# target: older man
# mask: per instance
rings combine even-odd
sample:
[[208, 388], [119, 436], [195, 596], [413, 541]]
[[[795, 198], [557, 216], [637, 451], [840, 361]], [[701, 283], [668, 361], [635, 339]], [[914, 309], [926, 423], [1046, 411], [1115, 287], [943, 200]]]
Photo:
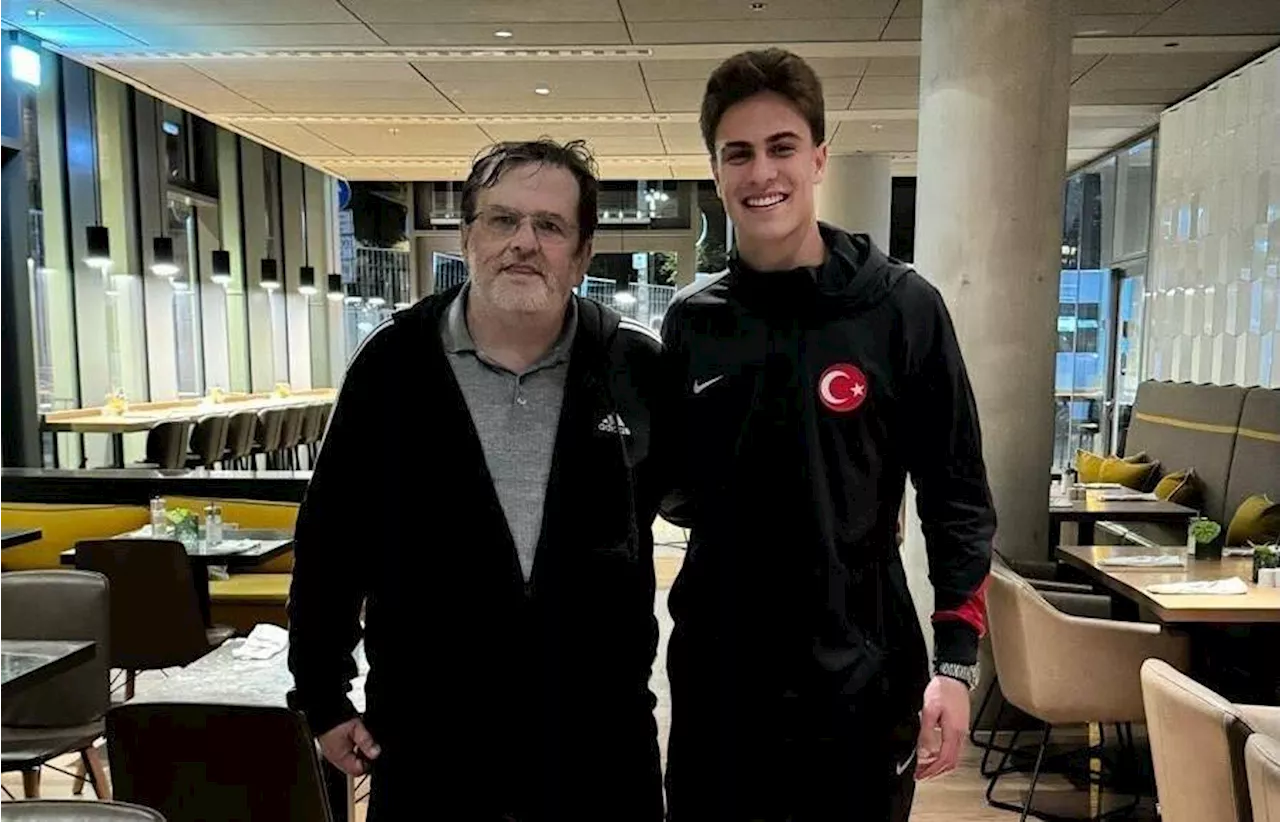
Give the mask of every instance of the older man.
[[[574, 293], [591, 259], [598, 186], [584, 148], [545, 141], [500, 144], [478, 159], [464, 187], [462, 240], [471, 280], [461, 287], [426, 299], [371, 333], [349, 367], [298, 522], [294, 576], [289, 605], [294, 703], [305, 712], [327, 759], [349, 774], [373, 773], [371, 819], [658, 820], [663, 815], [658, 753], [648, 680], [656, 646], [651, 530], [659, 494], [649, 456], [650, 407], [659, 366], [659, 344], [650, 331]], [[347, 697], [364, 608], [367, 712], [360, 717]]]

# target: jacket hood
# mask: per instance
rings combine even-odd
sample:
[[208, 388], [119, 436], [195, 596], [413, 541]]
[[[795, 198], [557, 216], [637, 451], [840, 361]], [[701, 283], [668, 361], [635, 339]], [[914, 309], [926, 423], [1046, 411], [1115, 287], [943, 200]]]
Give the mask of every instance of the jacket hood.
[[827, 251], [826, 260], [819, 266], [808, 266], [782, 271], [760, 272], [753, 269], [734, 254], [729, 261], [729, 287], [746, 302], [771, 307], [771, 311], [793, 310], [806, 304], [843, 310], [868, 308], [882, 302], [910, 267], [891, 258], [878, 248], [866, 234], [853, 234], [821, 222], [819, 229]]

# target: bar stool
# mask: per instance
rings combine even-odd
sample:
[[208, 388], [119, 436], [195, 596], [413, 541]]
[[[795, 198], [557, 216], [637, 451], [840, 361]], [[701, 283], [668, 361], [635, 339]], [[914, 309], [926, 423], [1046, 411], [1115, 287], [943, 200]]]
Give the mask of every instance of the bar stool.
[[284, 409], [285, 413], [278, 451], [276, 467], [282, 469], [298, 469], [298, 456], [297, 452], [301, 439], [302, 429], [306, 406], [294, 406]]
[[222, 458], [227, 446], [229, 417], [225, 415], [213, 415], [200, 418], [191, 434], [190, 447], [191, 452], [186, 459], [186, 468], [202, 467], [210, 468]]
[[254, 436], [258, 418], [257, 413], [250, 411], [236, 413], [231, 416], [228, 423], [226, 450], [221, 460], [225, 466], [238, 469], [245, 469], [251, 467], [251, 461], [254, 444]]

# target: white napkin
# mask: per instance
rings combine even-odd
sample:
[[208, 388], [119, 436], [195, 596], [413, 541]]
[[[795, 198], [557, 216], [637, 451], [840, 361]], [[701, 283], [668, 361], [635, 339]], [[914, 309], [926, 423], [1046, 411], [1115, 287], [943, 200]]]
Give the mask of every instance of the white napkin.
[[1223, 557], [1252, 557], [1254, 554], [1254, 548], [1250, 547], [1224, 547], [1223, 552]]
[[234, 539], [230, 540], [224, 540], [214, 546], [202, 545], [199, 553], [207, 555], [216, 555], [242, 553], [252, 549], [258, 545], [258, 540], [242, 539]]
[[1050, 508], [1060, 508], [1064, 509], [1072, 507], [1072, 500], [1064, 497], [1054, 497], [1050, 499]]
[[1233, 577], [1226, 579], [1154, 584], [1146, 587], [1147, 592], [1158, 594], [1190, 594], [1213, 595], [1241, 595], [1247, 593], [1248, 587], [1246, 583], [1238, 577]]
[[288, 632], [283, 628], [270, 624], [257, 624], [242, 644], [232, 650], [232, 656], [237, 659], [265, 660], [271, 658], [285, 649], [288, 644]]
[[1094, 490], [1120, 490], [1126, 487], [1119, 483], [1096, 482], [1094, 483], [1081, 483], [1081, 485], [1087, 489]]
[[1185, 558], [1174, 555], [1138, 555], [1136, 556], [1114, 556], [1101, 559], [1096, 563], [1100, 566], [1123, 567], [1150, 567], [1154, 568], [1185, 567]]
[[1097, 499], [1101, 501], [1157, 501], [1158, 497], [1153, 493], [1146, 493], [1135, 491], [1102, 491], [1097, 495]]

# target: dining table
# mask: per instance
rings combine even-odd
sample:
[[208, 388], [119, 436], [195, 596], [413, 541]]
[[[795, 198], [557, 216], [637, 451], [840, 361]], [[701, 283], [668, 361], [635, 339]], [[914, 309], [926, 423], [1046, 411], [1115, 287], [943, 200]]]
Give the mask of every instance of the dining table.
[[1070, 499], [1059, 496], [1051, 497], [1049, 503], [1049, 548], [1050, 554], [1062, 544], [1062, 525], [1069, 522], [1077, 524], [1076, 544], [1091, 545], [1096, 541], [1096, 524], [1103, 521], [1123, 523], [1155, 523], [1186, 527], [1198, 514], [1196, 509], [1156, 498], [1152, 495], [1116, 489], [1087, 489], [1083, 499]]
[[[41, 429], [54, 433], [105, 434], [109, 436], [111, 445], [110, 467], [124, 468], [124, 434], [146, 432], [165, 422], [195, 422], [210, 415], [255, 412], [275, 408], [334, 403], [337, 391], [327, 388], [304, 390], [283, 394], [231, 394], [216, 398], [204, 397], [155, 402], [132, 403], [119, 407], [107, 406], [59, 410], [42, 414]], [[58, 452], [54, 449], [55, 463]]]
[[0, 639], [0, 696], [7, 700], [45, 682], [91, 659], [95, 652], [96, 643], [92, 641]]
[[43, 535], [42, 528], [5, 528], [0, 531], [0, 550], [6, 550], [42, 539]]
[[[293, 531], [278, 529], [246, 529], [230, 528], [225, 533], [221, 543], [211, 546], [202, 538], [183, 545], [193, 569], [192, 576], [202, 617], [206, 626], [212, 626], [209, 580], [211, 567], [224, 567], [228, 572], [245, 570], [269, 562], [293, 549]], [[116, 540], [139, 539], [155, 539], [149, 524], [137, 530], [111, 537]], [[61, 564], [73, 566], [77, 563], [75, 547], [62, 551], [60, 558]], [[160, 539], [172, 539], [172, 536], [162, 535]]]
[[[1166, 624], [1257, 624], [1280, 623], [1280, 589], [1255, 585], [1252, 581], [1253, 559], [1247, 556], [1200, 559], [1188, 554], [1185, 545], [1154, 548], [1138, 546], [1082, 546], [1058, 546], [1056, 553], [1058, 559], [1112, 594], [1130, 602], [1142, 613], [1146, 613]], [[1245, 583], [1245, 592], [1240, 594], [1159, 594], [1149, 590], [1151, 585], [1227, 579], [1237, 578]], [[1147, 556], [1176, 558], [1184, 562], [1181, 567], [1158, 566], [1134, 567], [1107, 564], [1113, 560]]]

